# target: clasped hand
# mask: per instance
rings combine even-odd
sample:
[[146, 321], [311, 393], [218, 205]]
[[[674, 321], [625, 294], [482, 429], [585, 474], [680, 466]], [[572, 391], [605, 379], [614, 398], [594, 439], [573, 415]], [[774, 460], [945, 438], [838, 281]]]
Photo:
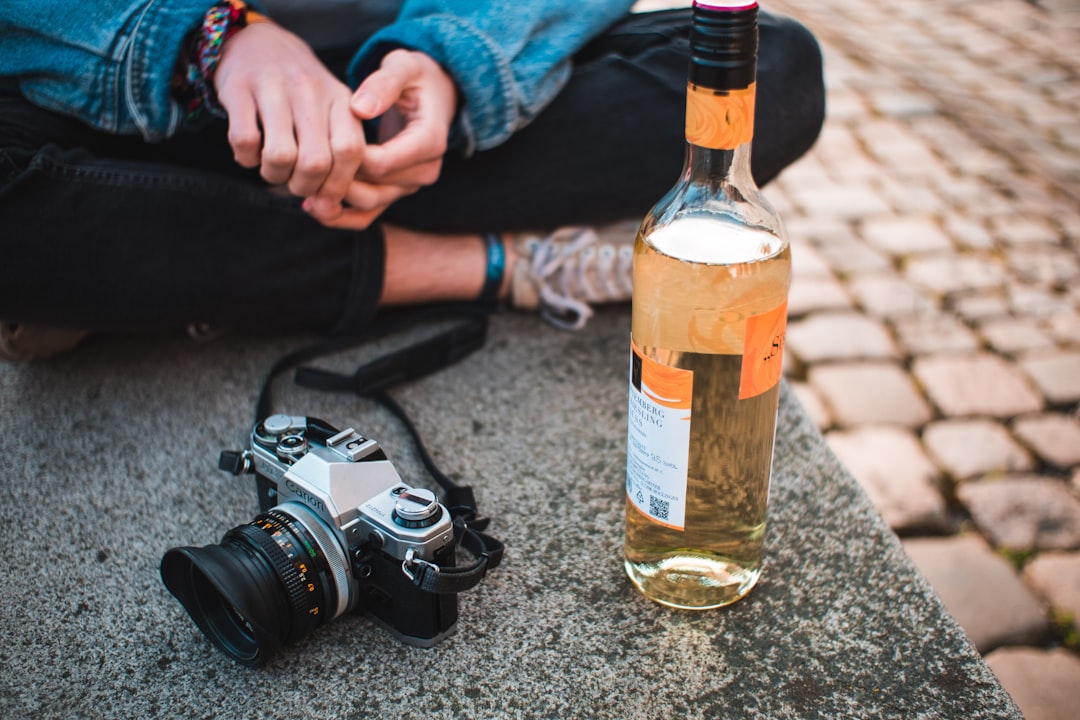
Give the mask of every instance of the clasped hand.
[[[331, 74], [302, 39], [273, 23], [256, 23], [241, 30], [226, 43], [214, 79], [218, 99], [228, 115], [228, 139], [237, 162], [244, 167], [259, 168], [261, 176], [270, 184], [283, 185], [294, 195], [305, 198], [304, 209], [325, 226], [360, 230], [370, 225], [392, 202], [438, 180], [457, 101], [455, 83], [437, 63], [424, 53], [401, 49], [386, 54], [379, 69], [366, 78], [355, 92]], [[367, 144], [361, 121], [379, 118], [378, 143]]]

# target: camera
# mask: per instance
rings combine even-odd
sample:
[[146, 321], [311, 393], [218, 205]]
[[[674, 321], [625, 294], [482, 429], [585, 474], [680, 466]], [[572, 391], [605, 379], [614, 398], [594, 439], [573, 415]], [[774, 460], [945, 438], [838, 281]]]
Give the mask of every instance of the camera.
[[458, 613], [456, 592], [432, 592], [418, 578], [455, 565], [455, 526], [450, 513], [431, 490], [406, 485], [377, 442], [350, 429], [340, 430], [316, 418], [276, 414], [255, 425], [247, 450], [222, 452], [219, 466], [236, 474], [255, 473], [261, 513], [250, 522], [227, 531], [218, 545], [171, 548], [162, 557], [160, 572], [166, 588], [179, 600], [197, 626], [219, 649], [243, 665], [261, 666], [274, 651], [348, 612], [361, 612], [406, 644], [430, 648], [455, 632]]

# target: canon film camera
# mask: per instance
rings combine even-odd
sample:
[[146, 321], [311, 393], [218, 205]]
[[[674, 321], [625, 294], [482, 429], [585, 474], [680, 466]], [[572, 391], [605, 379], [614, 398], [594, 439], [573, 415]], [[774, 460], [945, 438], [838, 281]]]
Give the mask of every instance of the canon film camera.
[[209, 639], [225, 653], [246, 666], [261, 666], [273, 651], [347, 612], [360, 611], [409, 645], [431, 647], [455, 631], [458, 613], [456, 592], [434, 591], [419, 580], [420, 573], [434, 577], [454, 564], [456, 542], [454, 520], [432, 491], [406, 485], [376, 441], [349, 429], [340, 431], [317, 418], [273, 414], [254, 427], [248, 451], [222, 453], [220, 467], [238, 474], [253, 472], [256, 476], [261, 513], [249, 523], [229, 530], [218, 545], [172, 548], [165, 553], [160, 566], [163, 582]]

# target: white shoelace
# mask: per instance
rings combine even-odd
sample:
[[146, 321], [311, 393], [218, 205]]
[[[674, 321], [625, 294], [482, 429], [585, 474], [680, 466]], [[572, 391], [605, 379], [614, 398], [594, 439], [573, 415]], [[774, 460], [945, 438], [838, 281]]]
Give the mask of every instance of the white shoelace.
[[557, 327], [568, 330], [579, 330], [594, 313], [589, 304], [629, 300], [632, 292], [632, 272], [633, 250], [631, 245], [615, 245], [599, 242], [596, 233], [588, 228], [575, 228], [561, 231], [552, 236], [531, 244], [530, 275], [538, 291], [541, 317]]

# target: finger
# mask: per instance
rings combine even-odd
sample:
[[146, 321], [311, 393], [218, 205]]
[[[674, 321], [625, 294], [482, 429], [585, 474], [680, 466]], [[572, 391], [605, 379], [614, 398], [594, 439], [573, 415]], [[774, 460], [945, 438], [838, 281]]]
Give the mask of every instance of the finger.
[[323, 220], [313, 215], [320, 223], [327, 227], [338, 229], [363, 230], [369, 227], [385, 210], [386, 206], [371, 210], [359, 210], [351, 208], [346, 208], [332, 219]]
[[352, 111], [363, 119], [372, 119], [386, 113], [401, 96], [404, 90], [415, 76], [418, 70], [405, 51], [393, 51], [384, 57], [380, 68], [367, 77], [354, 92], [351, 103]]
[[437, 123], [429, 123], [422, 120], [417, 120], [410, 123], [398, 134], [387, 142], [371, 147], [365, 157], [363, 172], [372, 179], [383, 181], [395, 174], [413, 167], [424, 165], [441, 160], [447, 149], [448, 141], [445, 129], [440, 128]]
[[332, 165], [317, 193], [320, 199], [339, 206], [354, 179], [359, 169], [365, 153], [366, 144], [362, 125], [350, 110], [348, 101], [334, 103], [330, 110], [329, 125], [330, 138], [329, 143]]
[[311, 196], [317, 193], [331, 171], [333, 163], [328, 126], [327, 110], [316, 104], [313, 97], [302, 96], [293, 102], [294, 133], [297, 147], [295, 163], [288, 178], [287, 186], [292, 194], [303, 197]]
[[244, 93], [234, 96], [218, 97], [226, 112], [228, 119], [227, 139], [232, 149], [236, 162], [243, 167], [251, 168], [259, 165], [262, 136], [258, 122], [257, 108], [254, 99], [250, 94]]
[[[433, 184], [440, 178], [443, 161], [442, 156], [416, 165], [377, 176], [372, 172], [372, 168], [368, 163], [371, 155], [382, 149], [382, 146], [370, 146], [364, 160], [356, 176], [356, 180], [377, 184], [415, 186], [421, 187]], [[380, 162], [377, 158], [373, 164]]]
[[364, 211], [388, 206], [399, 199], [417, 191], [421, 186], [409, 185], [403, 186], [374, 184], [355, 181], [350, 184], [345, 198], [346, 203], [353, 209]]
[[263, 142], [261, 156], [261, 175], [270, 184], [283, 184], [291, 177], [297, 157], [297, 146], [292, 111], [283, 93], [274, 88], [258, 94], [256, 98], [259, 109], [259, 116], [263, 130]]

